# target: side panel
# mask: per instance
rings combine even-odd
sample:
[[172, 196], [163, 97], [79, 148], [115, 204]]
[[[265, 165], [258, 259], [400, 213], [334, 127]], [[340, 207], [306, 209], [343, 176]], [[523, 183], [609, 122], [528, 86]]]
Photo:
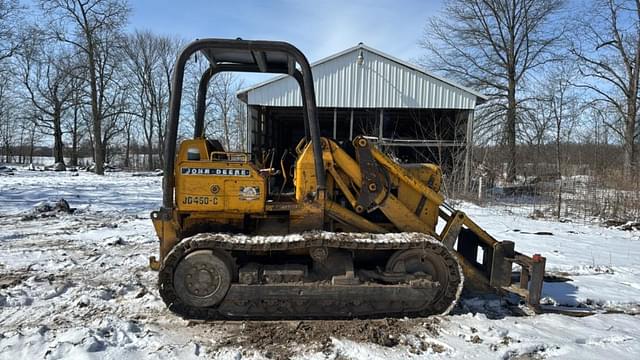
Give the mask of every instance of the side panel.
[[231, 163], [216, 161], [185, 161], [179, 163], [176, 169], [176, 202], [178, 211], [225, 211], [245, 213], [259, 213], [264, 211], [266, 186], [264, 178], [247, 163]]
[[[175, 199], [177, 212], [220, 212], [243, 213], [263, 213], [265, 208], [267, 185], [265, 179], [252, 164], [248, 161], [247, 157], [242, 154], [213, 151], [212, 145], [203, 139], [185, 140], [181, 145], [175, 169]], [[189, 158], [189, 151], [197, 153]]]

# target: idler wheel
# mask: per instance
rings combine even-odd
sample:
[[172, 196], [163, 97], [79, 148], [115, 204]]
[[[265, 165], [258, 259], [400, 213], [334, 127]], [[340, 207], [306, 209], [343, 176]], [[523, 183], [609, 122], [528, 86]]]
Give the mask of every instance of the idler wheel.
[[175, 269], [173, 281], [176, 294], [185, 304], [197, 307], [210, 307], [219, 304], [225, 296], [231, 284], [232, 275], [230, 267], [223, 257], [218, 255], [212, 250], [198, 250], [190, 253], [182, 258]]

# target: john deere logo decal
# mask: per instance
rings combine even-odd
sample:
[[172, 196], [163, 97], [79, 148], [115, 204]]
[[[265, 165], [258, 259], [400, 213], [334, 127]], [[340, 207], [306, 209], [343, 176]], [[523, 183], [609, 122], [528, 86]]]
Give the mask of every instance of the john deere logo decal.
[[197, 168], [181, 167], [181, 175], [197, 175], [220, 176], [237, 176], [246, 177], [250, 176], [250, 170], [246, 169], [214, 168]]
[[254, 200], [259, 199], [260, 195], [260, 189], [259, 187], [251, 186], [248, 186], [244, 187], [240, 187], [239, 198], [241, 200]]

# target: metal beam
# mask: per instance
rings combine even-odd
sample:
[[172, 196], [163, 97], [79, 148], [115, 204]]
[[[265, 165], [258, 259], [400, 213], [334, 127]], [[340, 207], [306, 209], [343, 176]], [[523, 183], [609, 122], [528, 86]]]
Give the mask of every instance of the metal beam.
[[353, 140], [353, 127], [354, 117], [354, 113], [353, 109], [351, 109], [350, 114], [350, 124], [349, 135], [349, 139], [350, 141]]
[[251, 149], [252, 141], [252, 120], [253, 122], [252, 114], [252, 110], [250, 105], [246, 105], [246, 125], [245, 123], [246, 129], [245, 150], [246, 152], [251, 154], [252, 152], [252, 147]]
[[[263, 72], [267, 72], [268, 68], [265, 53], [262, 51], [252, 51], [253, 56], [260, 71]], [[288, 71], [290, 71], [289, 68]]]
[[[206, 106], [206, 100], [209, 82], [216, 73], [223, 72], [258, 72], [261, 70], [254, 64], [211, 64], [210, 68], [205, 71], [201, 77], [198, 89], [196, 105], [196, 113], [194, 129], [194, 138], [198, 138], [204, 136], [204, 121]], [[298, 72], [294, 72], [293, 77], [301, 84], [302, 82], [302, 75]], [[285, 70], [276, 66], [270, 70], [275, 71], [284, 72]], [[305, 129], [307, 126], [307, 119], [305, 116]]]
[[214, 66], [217, 62], [216, 58], [215, 57], [212, 52], [208, 49], [205, 49], [201, 51], [207, 59], [211, 65], [212, 63]]
[[384, 125], [384, 110], [382, 109], [380, 109], [379, 122], [379, 133], [378, 137], [379, 139], [383, 139], [384, 137], [383, 131]]
[[409, 147], [463, 147], [467, 144], [464, 142], [449, 140], [432, 140], [410, 139], [400, 139], [380, 138], [373, 136], [362, 136], [365, 138], [386, 146]]
[[408, 147], [462, 147], [466, 145], [463, 143], [442, 141], [444, 142], [433, 141], [429, 141], [409, 143], [400, 143], [392, 141], [383, 141], [381, 144], [385, 146]]
[[335, 107], [333, 110], [333, 138], [334, 140], [337, 139], [337, 110]]
[[464, 180], [463, 189], [465, 193], [468, 193], [470, 189], [471, 167], [472, 155], [473, 140], [474, 118], [474, 110], [470, 110], [468, 116], [466, 132], [465, 140], [466, 146], [465, 153], [464, 176]]
[[294, 58], [290, 56], [287, 59], [287, 63], [288, 73], [289, 75], [293, 75], [296, 71], [296, 62]]

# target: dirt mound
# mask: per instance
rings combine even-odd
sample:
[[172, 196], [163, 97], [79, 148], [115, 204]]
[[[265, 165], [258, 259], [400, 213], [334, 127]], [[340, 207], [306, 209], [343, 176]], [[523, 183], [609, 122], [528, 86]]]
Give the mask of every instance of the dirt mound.
[[31, 212], [21, 218], [21, 221], [30, 221], [35, 220], [39, 218], [46, 218], [55, 217], [59, 214], [63, 213], [68, 214], [73, 214], [76, 210], [75, 208], [71, 208], [69, 204], [64, 198], [60, 198], [57, 202], [41, 202], [35, 205]]
[[400, 345], [408, 345], [411, 352], [418, 353], [429, 348], [434, 352], [444, 351], [435, 344], [424, 342], [412, 335], [412, 339], [408, 339], [409, 334], [416, 334], [416, 329], [424, 331], [433, 336], [437, 335], [441, 320], [435, 318], [409, 319], [400, 320], [396, 319], [364, 320], [324, 321], [320, 320], [308, 321], [283, 321], [241, 322], [234, 324], [226, 323], [227, 337], [219, 347], [237, 347], [259, 352], [267, 358], [282, 359], [289, 358], [299, 351], [321, 351], [327, 355], [333, 353], [333, 344], [331, 338], [344, 339], [360, 343], [370, 343], [386, 347], [394, 347]]

